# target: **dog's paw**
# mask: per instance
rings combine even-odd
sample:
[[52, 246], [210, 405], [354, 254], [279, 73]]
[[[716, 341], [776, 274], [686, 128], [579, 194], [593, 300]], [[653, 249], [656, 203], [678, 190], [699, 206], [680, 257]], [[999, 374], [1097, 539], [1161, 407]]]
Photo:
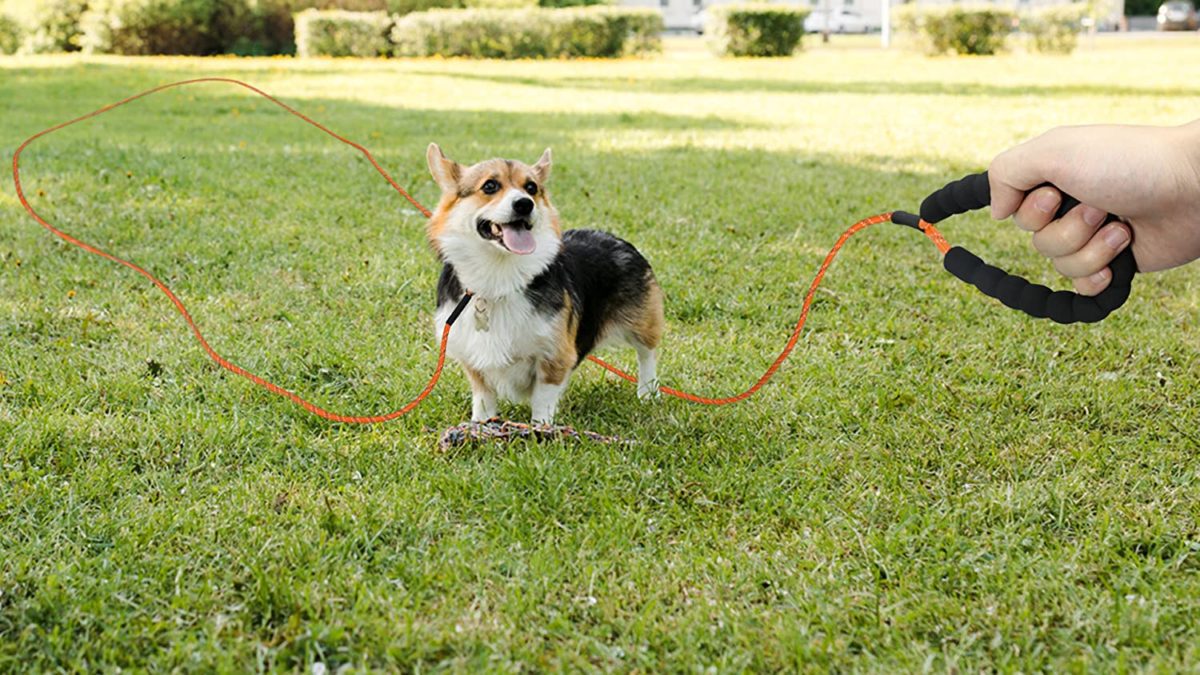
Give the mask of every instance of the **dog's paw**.
[[658, 380], [653, 380], [643, 383], [639, 383], [637, 389], [638, 398], [644, 401], [657, 400], [661, 398], [661, 389]]

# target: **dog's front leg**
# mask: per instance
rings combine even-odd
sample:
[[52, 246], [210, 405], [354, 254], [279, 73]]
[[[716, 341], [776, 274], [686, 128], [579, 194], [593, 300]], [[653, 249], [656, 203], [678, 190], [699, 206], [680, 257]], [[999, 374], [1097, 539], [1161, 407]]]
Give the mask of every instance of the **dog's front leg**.
[[549, 425], [553, 423], [558, 403], [566, 387], [566, 377], [560, 383], [545, 382], [540, 377], [534, 386], [531, 398], [532, 418], [533, 423]]
[[537, 368], [537, 376], [531, 396], [532, 420], [535, 424], [552, 424], [559, 401], [567, 386], [572, 367], [576, 361], [573, 345], [565, 344], [554, 357], [542, 361]]
[[497, 416], [497, 396], [495, 390], [488, 385], [481, 373], [464, 367], [466, 373], [472, 389], [472, 422], [484, 422]]

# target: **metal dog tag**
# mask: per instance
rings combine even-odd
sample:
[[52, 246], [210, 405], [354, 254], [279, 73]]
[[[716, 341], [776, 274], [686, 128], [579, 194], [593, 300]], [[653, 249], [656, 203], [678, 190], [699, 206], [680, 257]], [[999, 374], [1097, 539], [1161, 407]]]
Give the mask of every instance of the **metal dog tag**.
[[489, 304], [484, 298], [475, 297], [473, 304], [474, 310], [475, 326], [477, 330], [486, 332], [489, 327], [489, 314], [488, 316]]

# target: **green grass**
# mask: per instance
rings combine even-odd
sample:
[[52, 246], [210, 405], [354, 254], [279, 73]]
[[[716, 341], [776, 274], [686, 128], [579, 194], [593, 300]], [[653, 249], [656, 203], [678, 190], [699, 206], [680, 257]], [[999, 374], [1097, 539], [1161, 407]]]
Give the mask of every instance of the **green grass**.
[[[798, 350], [772, 383], [743, 405], [712, 409], [671, 400], [642, 405], [631, 387], [586, 364], [574, 376], [560, 421], [637, 440], [627, 447], [526, 442], [439, 454], [436, 432], [469, 414], [469, 386], [455, 369], [410, 417], [376, 428], [331, 425], [211, 365], [163, 296], [135, 274], [58, 242], [24, 214], [9, 183], [0, 192], [0, 670], [222, 670], [340, 668], [521, 670], [1185, 670], [1200, 667], [1199, 269], [1139, 277], [1129, 304], [1101, 325], [1063, 328], [1009, 312], [943, 273], [934, 247], [910, 230], [881, 225], [854, 238], [829, 274]], [[5, 160], [26, 135], [154, 84], [201, 75], [228, 75], [254, 82], [370, 148], [427, 205], [437, 196], [422, 159], [430, 140], [465, 162], [496, 155], [533, 161], [547, 144], [556, 151], [552, 193], [568, 227], [603, 227], [635, 242], [650, 258], [668, 295], [668, 332], [660, 368], [665, 384], [720, 395], [747, 387], [782, 346], [812, 275], [833, 239], [854, 219], [893, 208], [910, 208], [946, 181], [983, 168], [996, 152], [1051, 125], [1083, 122], [1184, 123], [1200, 110], [1200, 86], [1182, 65], [1200, 58], [1196, 42], [1098, 41], [1070, 57], [929, 58], [861, 47], [814, 48], [792, 60], [718, 61], [684, 41], [654, 61], [543, 63], [42, 58], [0, 61], [0, 144]], [[387, 412], [419, 391], [436, 358], [430, 319], [437, 266], [423, 239], [422, 220], [352, 151], [231, 86], [207, 85], [164, 93], [39, 141], [22, 158], [27, 193], [54, 223], [157, 272], [187, 303], [215, 346], [233, 360], [336, 411]], [[948, 238], [1043, 283], [1063, 285], [1016, 230], [975, 215], [945, 224]], [[605, 352], [627, 366], [631, 353]]]

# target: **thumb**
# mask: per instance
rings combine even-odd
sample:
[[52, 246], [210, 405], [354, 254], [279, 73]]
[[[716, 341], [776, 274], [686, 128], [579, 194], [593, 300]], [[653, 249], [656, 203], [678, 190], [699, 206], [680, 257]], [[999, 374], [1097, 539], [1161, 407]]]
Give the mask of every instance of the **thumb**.
[[991, 214], [994, 219], [1001, 220], [1013, 215], [1019, 208], [1029, 190], [1049, 181], [1047, 154], [1041, 150], [1038, 138], [1010, 149], [996, 156], [990, 164], [988, 172], [991, 201]]

